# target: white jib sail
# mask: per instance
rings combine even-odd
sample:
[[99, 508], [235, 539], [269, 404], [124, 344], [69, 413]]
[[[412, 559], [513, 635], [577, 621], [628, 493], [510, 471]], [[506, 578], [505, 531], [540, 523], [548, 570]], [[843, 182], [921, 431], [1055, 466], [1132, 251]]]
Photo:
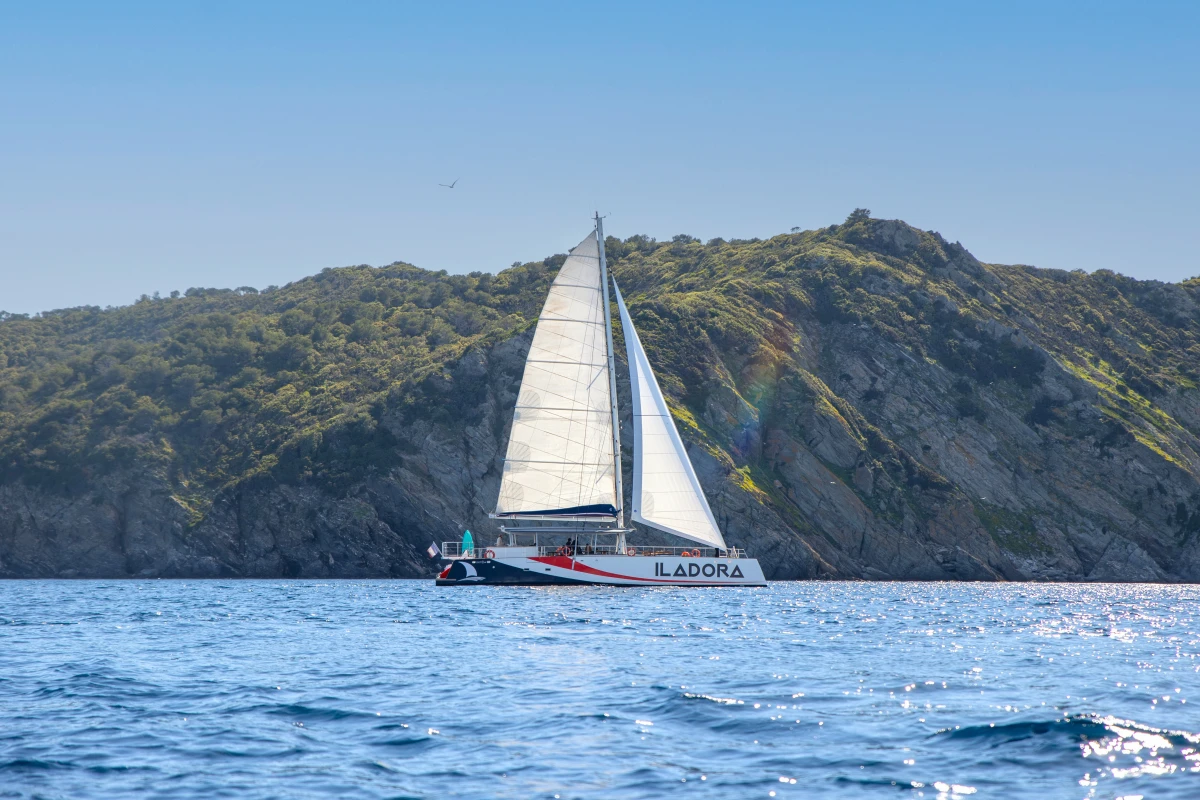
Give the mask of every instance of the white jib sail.
[[495, 516], [536, 516], [603, 518], [615, 516], [617, 503], [604, 308], [597, 241], [594, 232], [571, 251], [550, 288], [528, 355], [513, 420]]
[[634, 431], [633, 520], [690, 540], [724, 549], [726, 544], [705, 497], [639, 338], [632, 323], [618, 287], [615, 292], [625, 339], [630, 370]]

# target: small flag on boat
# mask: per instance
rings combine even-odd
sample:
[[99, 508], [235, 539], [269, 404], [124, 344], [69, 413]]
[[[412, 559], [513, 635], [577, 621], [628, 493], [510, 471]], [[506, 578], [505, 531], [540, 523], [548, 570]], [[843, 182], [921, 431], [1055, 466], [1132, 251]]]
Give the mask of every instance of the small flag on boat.
[[436, 543], [431, 543], [427, 551], [429, 558], [433, 559], [437, 558], [442, 554]]

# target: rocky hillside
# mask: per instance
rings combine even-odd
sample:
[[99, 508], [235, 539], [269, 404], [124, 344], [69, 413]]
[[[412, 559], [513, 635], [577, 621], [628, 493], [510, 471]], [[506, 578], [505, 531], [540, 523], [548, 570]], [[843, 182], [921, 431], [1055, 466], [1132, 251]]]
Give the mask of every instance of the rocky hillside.
[[[939, 235], [857, 211], [844, 224], [759, 241], [608, 239], [610, 260], [726, 537], [759, 557], [770, 578], [1200, 581], [1200, 283], [1139, 282], [1105, 271], [1092, 274], [986, 264]], [[561, 255], [498, 273], [453, 276], [402, 265], [332, 269], [282, 288], [191, 291], [115, 309], [80, 308], [27, 317], [0, 314], [0, 576], [420, 576], [431, 571], [423, 548], [471, 529], [488, 532], [509, 421], [534, 321]]]

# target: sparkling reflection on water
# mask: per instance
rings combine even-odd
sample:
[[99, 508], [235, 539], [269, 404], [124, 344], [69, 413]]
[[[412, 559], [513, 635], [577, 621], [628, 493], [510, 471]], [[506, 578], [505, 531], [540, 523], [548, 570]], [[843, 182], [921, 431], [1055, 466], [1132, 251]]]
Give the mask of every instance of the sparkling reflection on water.
[[435, 588], [428, 582], [179, 581], [23, 581], [0, 583], [0, 797], [545, 797], [644, 798], [664, 796], [795, 798], [817, 796], [1200, 798], [1200, 641], [1200, 588], [1167, 586], [796, 583], [759, 589]]

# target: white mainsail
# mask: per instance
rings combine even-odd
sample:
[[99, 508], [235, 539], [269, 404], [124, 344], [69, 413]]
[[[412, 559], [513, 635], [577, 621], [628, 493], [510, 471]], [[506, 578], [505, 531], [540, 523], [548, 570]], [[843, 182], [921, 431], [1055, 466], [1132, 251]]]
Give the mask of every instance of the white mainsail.
[[627, 350], [630, 372], [634, 429], [634, 473], [632, 519], [683, 538], [724, 549], [726, 544], [705, 497], [617, 286], [613, 281]]
[[495, 517], [510, 517], [605, 520], [616, 517], [618, 504], [606, 327], [607, 312], [597, 236], [593, 232], [571, 251], [554, 281], [540, 316], [526, 363], [513, 420]]

